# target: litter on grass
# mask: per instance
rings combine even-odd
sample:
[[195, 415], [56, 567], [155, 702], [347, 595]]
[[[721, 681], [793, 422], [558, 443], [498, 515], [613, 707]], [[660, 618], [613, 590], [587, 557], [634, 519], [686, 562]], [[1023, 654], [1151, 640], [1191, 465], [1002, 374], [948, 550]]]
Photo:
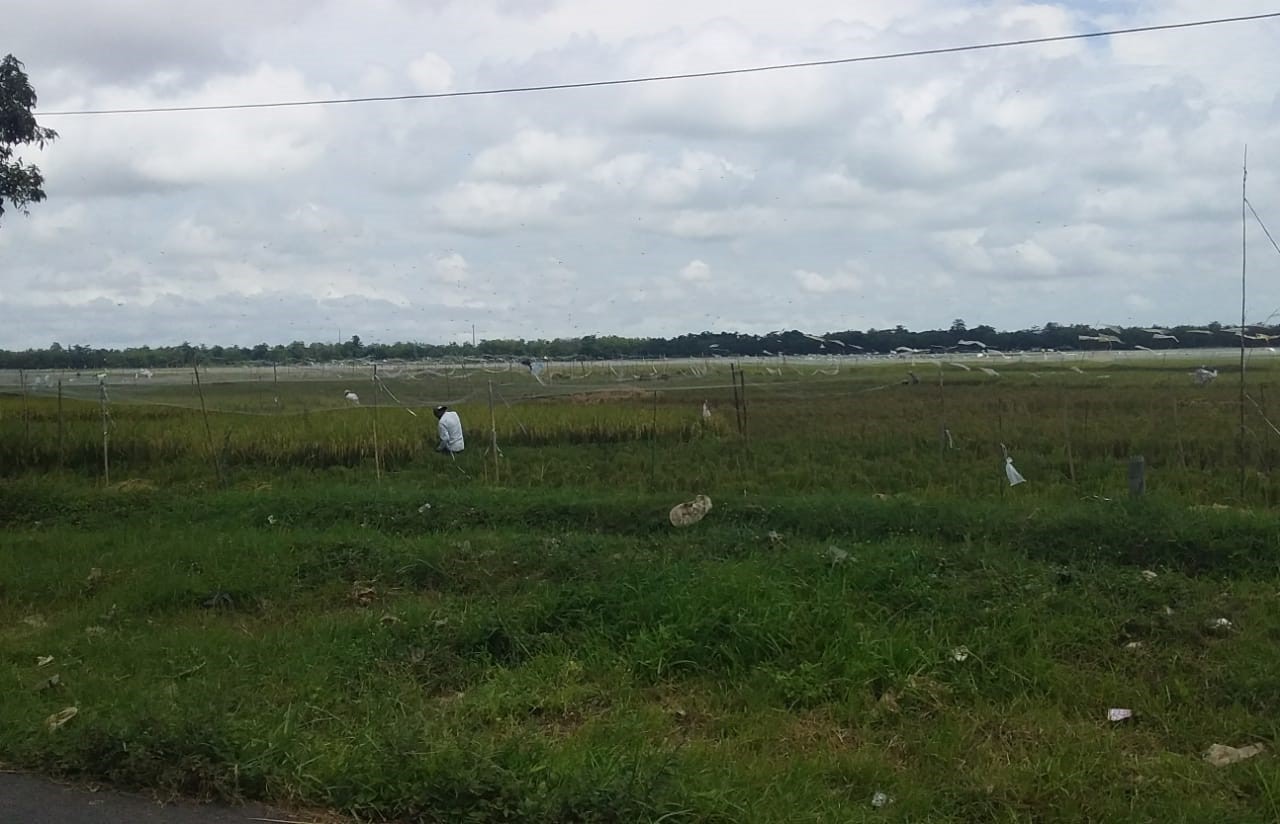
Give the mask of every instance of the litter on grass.
[[1025, 483], [1025, 479], [1013, 465], [1013, 459], [1010, 457], [1005, 457], [1005, 472], [1010, 486], [1014, 486]]
[[950, 656], [953, 661], [960, 663], [964, 662], [970, 657], [971, 653], [967, 646], [959, 646], [951, 650]]
[[849, 553], [846, 551], [834, 545], [830, 545], [823, 554], [826, 559], [834, 566], [847, 562], [849, 559]]
[[1157, 573], [1151, 570], [1143, 570], [1140, 574], [1143, 579], [1147, 581], [1153, 581], [1158, 577]]
[[1213, 766], [1222, 767], [1237, 763], [1246, 760], [1262, 753], [1266, 749], [1264, 744], [1259, 743], [1239, 748], [1218, 744], [1213, 744], [1204, 755], [1204, 760]]
[[676, 527], [685, 527], [696, 523], [703, 519], [712, 507], [711, 499], [704, 495], [697, 495], [694, 500], [679, 504], [672, 508], [669, 514], [670, 523]]
[[54, 656], [39, 656], [36, 660], [36, 665], [38, 668], [42, 668], [54, 662]]
[[1218, 371], [1216, 368], [1211, 370], [1202, 366], [1198, 368], [1191, 373], [1192, 380], [1195, 385], [1201, 387], [1207, 386], [1215, 380], [1218, 376]]
[[1133, 710], [1125, 708], [1112, 708], [1107, 710], [1107, 720], [1114, 723], [1131, 719], [1135, 716]]
[[41, 692], [56, 688], [62, 685], [60, 674], [56, 674], [39, 682], [34, 689]]
[[59, 729], [63, 726], [78, 714], [78, 707], [71, 706], [51, 715], [46, 720], [46, 725], [50, 731]]
[[872, 808], [880, 809], [893, 802], [893, 797], [882, 791], [876, 791], [873, 795], [871, 801]]
[[1208, 620], [1205, 625], [1206, 629], [1210, 631], [1224, 633], [1234, 629], [1234, 624], [1228, 619], [1224, 617]]

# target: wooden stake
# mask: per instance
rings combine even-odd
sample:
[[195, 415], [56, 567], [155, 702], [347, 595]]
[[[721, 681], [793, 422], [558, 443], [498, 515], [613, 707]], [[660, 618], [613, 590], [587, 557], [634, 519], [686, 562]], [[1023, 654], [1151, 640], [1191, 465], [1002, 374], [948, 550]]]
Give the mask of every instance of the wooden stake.
[[1064, 392], [1062, 408], [1062, 414], [1065, 444], [1071, 483], [1075, 486], [1077, 482], [1071, 437], [1069, 426], [1069, 410]]
[[938, 378], [939, 420], [939, 437], [940, 453], [945, 456], [948, 444], [948, 432], [946, 424], [944, 382], [944, 375], [941, 363], [938, 363]]
[[1247, 234], [1247, 144], [1244, 150], [1244, 163], [1242, 169], [1242, 250], [1241, 273], [1241, 316], [1239, 334], [1240, 351], [1239, 360], [1240, 367], [1239, 384], [1239, 484], [1240, 500], [1244, 500], [1246, 479], [1245, 452], [1245, 348], [1246, 294]]
[[1173, 421], [1178, 448], [1181, 468], [1185, 471], [1187, 467], [1186, 455], [1180, 426], [1179, 405], [1178, 400], [1175, 398], [1173, 402]]
[[731, 382], [733, 394], [735, 413], [735, 423], [741, 437], [743, 433], [743, 423], [735, 364], [730, 364], [731, 372]]
[[738, 375], [740, 386], [740, 392], [742, 411], [742, 433], [745, 440], [749, 441], [748, 416], [748, 407], [745, 390], [745, 372], [739, 368]]
[[30, 417], [27, 387], [25, 380], [25, 371], [20, 368], [19, 373], [23, 404], [24, 436], [24, 446], [29, 446], [30, 442]]
[[653, 393], [652, 422], [651, 435], [651, 458], [650, 489], [652, 490], [656, 484], [656, 451], [657, 429], [658, 393], [655, 389]]
[[380, 460], [380, 451], [378, 433], [378, 412], [380, 388], [377, 375], [377, 364], [373, 364], [373, 434], [376, 481], [380, 486], [382, 476]]
[[100, 379], [100, 409], [102, 424], [102, 451], [104, 482], [104, 486], [109, 486], [110, 482], [109, 463], [109, 419], [107, 409], [107, 398], [104, 379]]
[[221, 488], [225, 485], [221, 464], [213, 439], [204, 396], [198, 363], [198, 358], [193, 358], [193, 369], [201, 405], [201, 409], [210, 457], [214, 468], [218, 484]]
[[491, 422], [491, 447], [493, 454], [495, 473], [495, 486], [500, 482], [500, 473], [499, 452], [496, 431], [496, 418], [494, 408], [493, 390], [492, 381], [488, 381], [488, 397]]
[[60, 469], [64, 463], [64, 428], [63, 405], [63, 395], [62, 380], [59, 378], [57, 386], [58, 391], [57, 400], [58, 426], [57, 432], [58, 438], [58, 459]]
[[1145, 461], [1143, 456], [1133, 456], [1130, 458], [1128, 475], [1130, 496], [1135, 498], [1143, 496], [1145, 492]]

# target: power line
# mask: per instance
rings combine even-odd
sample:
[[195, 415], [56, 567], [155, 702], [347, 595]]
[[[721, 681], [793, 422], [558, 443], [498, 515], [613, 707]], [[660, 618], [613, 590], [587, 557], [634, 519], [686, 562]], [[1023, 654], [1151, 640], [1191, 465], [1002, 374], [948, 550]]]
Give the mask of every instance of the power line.
[[1053, 43], [1130, 34], [1164, 31], [1280, 17], [1280, 12], [1120, 29], [898, 52], [856, 57], [797, 62], [731, 69], [606, 80], [420, 94], [228, 104], [107, 109], [67, 110], [39, 113], [43, 117], [211, 111], [280, 108], [471, 97], [602, 87], [728, 76], [794, 69], [840, 65]]

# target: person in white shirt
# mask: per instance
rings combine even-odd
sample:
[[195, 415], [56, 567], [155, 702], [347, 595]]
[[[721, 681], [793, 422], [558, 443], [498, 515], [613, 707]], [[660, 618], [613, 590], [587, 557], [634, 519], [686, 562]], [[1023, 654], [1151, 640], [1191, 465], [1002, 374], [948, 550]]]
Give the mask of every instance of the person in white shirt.
[[436, 450], [446, 454], [456, 454], [464, 451], [464, 439], [462, 427], [458, 414], [442, 405], [434, 408], [433, 412], [438, 421], [439, 444]]

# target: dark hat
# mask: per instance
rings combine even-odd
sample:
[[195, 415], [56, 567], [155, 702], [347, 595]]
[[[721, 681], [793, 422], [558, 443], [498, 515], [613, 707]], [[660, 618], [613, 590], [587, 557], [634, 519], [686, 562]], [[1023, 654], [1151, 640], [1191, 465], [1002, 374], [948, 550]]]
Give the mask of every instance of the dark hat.
[[447, 411], [447, 407], [443, 405], [438, 406], [434, 407], [433, 412], [438, 419], [441, 416]]

